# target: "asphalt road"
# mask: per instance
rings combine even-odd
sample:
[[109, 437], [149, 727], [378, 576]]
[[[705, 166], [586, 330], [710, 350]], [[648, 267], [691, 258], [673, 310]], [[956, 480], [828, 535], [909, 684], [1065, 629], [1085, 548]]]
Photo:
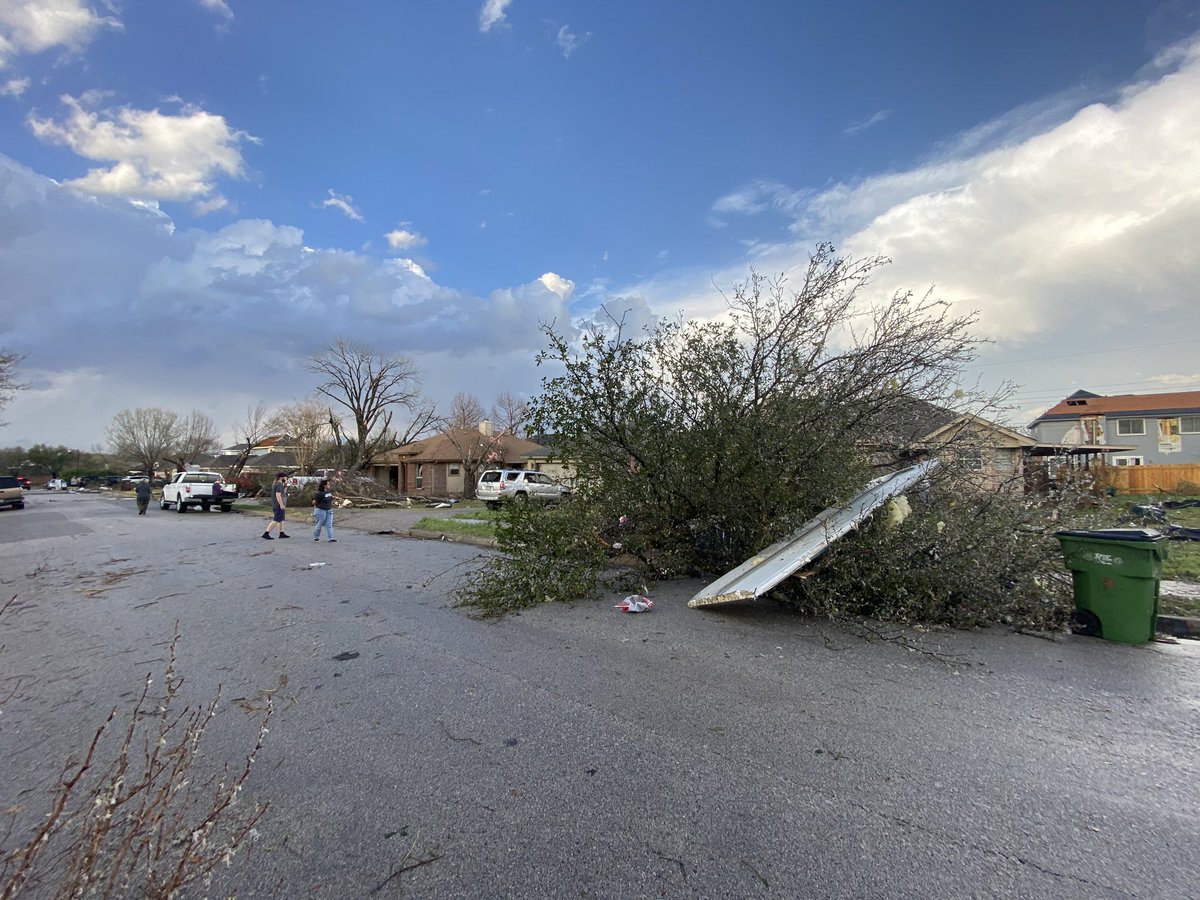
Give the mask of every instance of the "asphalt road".
[[160, 672], [176, 621], [182, 634], [178, 665], [189, 701], [200, 702], [223, 684], [223, 699], [206, 739], [206, 764], [238, 759], [253, 739], [254, 717], [245, 710], [271, 691], [277, 711], [243, 798], [271, 808], [211, 893], [244, 897], [856, 897], [1193, 898], [1200, 894], [1200, 643], [1130, 647], [1068, 636], [1049, 639], [1006, 632], [917, 634], [918, 648], [861, 638], [829, 625], [795, 618], [767, 603], [718, 613], [685, 609], [698, 582], [677, 582], [655, 589], [652, 613], [628, 616], [612, 609], [616, 599], [543, 607], [497, 622], [478, 622], [450, 605], [455, 580], [486, 552], [468, 545], [403, 539], [340, 526], [337, 544], [315, 543], [301, 522], [290, 541], [261, 541], [262, 517], [158, 511], [137, 518], [132, 503], [94, 495], [34, 495], [25, 510], [0, 513], [1, 603], [16, 595], [0, 621], [0, 724], [0, 809], [28, 818], [45, 809], [63, 758], [84, 746], [111, 704], [128, 704], [148, 672]]

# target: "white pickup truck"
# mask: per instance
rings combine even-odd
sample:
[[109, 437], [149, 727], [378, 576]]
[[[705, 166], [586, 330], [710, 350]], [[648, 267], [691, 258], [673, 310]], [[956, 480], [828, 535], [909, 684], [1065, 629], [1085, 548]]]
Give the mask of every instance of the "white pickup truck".
[[[238, 495], [236, 488], [225, 487], [223, 475], [215, 472], [180, 472], [173, 477], [163, 486], [159, 507], [164, 510], [174, 505], [177, 512], [182, 513], [190, 506], [199, 506], [206, 513], [213, 505], [219, 505], [222, 512], [229, 512]], [[213, 493], [215, 484], [221, 484], [223, 489], [219, 495]]]

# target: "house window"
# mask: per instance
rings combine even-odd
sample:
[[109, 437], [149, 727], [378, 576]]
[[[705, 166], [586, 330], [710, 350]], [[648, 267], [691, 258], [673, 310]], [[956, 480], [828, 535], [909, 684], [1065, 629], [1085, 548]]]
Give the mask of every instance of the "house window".
[[1200, 416], [1182, 416], [1180, 419], [1180, 433], [1200, 433]]
[[419, 463], [415, 467], [415, 475], [414, 484], [416, 489], [421, 489], [423, 485], [423, 464]]
[[449, 464], [449, 476], [458, 476], [460, 473], [460, 466], [457, 464]]
[[1145, 426], [1144, 419], [1138, 418], [1122, 418], [1117, 420], [1117, 431], [1118, 435], [1145, 435]]
[[1144, 464], [1144, 458], [1140, 456], [1112, 456], [1112, 463], [1117, 467], [1131, 466], [1139, 466]]
[[955, 452], [955, 461], [962, 469], [970, 471], [980, 471], [983, 467], [983, 454], [981, 449], [975, 448], [965, 448]]

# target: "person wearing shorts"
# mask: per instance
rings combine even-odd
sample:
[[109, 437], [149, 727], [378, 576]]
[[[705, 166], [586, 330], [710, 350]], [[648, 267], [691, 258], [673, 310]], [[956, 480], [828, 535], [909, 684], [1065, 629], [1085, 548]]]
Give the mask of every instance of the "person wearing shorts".
[[284, 473], [277, 473], [271, 491], [272, 513], [272, 520], [268, 525], [262, 536], [263, 539], [273, 540], [272, 530], [278, 530], [280, 539], [291, 537], [283, 531], [287, 502], [287, 487]]

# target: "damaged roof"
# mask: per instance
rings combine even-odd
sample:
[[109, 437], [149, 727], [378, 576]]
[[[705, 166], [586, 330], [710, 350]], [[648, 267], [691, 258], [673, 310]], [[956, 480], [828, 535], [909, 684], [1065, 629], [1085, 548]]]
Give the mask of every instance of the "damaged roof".
[[1084, 416], [1171, 416], [1200, 414], [1200, 391], [1192, 391], [1151, 394], [1135, 394], [1104, 396], [1085, 391], [1077, 391], [1043, 413], [1031, 424], [1031, 428], [1041, 422], [1078, 419]]

